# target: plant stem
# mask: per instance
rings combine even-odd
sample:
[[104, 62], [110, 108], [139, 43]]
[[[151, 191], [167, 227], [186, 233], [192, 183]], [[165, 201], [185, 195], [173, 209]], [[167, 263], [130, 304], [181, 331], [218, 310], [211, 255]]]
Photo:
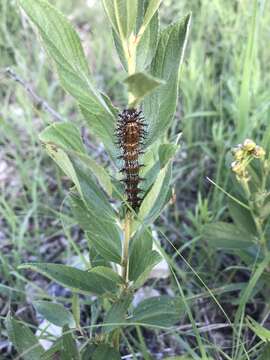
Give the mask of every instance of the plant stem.
[[112, 335], [112, 339], [113, 345], [115, 349], [119, 350], [120, 342], [120, 329], [116, 329], [113, 333]]
[[[132, 35], [129, 40], [126, 52], [127, 65], [128, 69], [128, 76], [129, 76], [133, 75], [136, 71], [136, 59], [137, 45], [136, 38], [132, 33]], [[132, 105], [135, 99], [133, 94], [130, 92], [128, 92], [128, 102], [129, 108], [133, 106]]]
[[129, 271], [128, 272], [129, 264], [129, 243], [131, 232], [131, 220], [132, 215], [131, 215], [130, 211], [127, 211], [125, 218], [124, 229], [124, 241], [123, 246], [122, 263], [123, 271], [122, 276], [127, 286], [128, 283]]

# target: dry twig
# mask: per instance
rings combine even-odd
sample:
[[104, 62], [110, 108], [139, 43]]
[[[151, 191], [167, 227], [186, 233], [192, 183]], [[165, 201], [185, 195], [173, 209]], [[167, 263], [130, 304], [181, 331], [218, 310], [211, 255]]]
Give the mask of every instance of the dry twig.
[[38, 95], [37, 95], [29, 84], [18, 75], [10, 68], [9, 67], [0, 72], [5, 76], [19, 83], [30, 96], [33, 101], [35, 108], [40, 109], [47, 112], [57, 121], [62, 121], [64, 120], [60, 114], [56, 111], [43, 99]]

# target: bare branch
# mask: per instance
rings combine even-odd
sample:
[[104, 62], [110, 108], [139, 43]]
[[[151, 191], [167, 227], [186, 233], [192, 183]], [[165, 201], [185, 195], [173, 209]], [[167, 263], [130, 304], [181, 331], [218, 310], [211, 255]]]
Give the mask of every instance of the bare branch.
[[5, 69], [1, 72], [1, 73], [20, 84], [28, 94], [29, 94], [33, 101], [34, 107], [40, 110], [40, 109], [47, 112], [57, 121], [64, 121], [64, 120], [60, 114], [56, 111], [43, 99], [35, 93], [31, 86], [18, 75], [10, 68], [9, 67]]

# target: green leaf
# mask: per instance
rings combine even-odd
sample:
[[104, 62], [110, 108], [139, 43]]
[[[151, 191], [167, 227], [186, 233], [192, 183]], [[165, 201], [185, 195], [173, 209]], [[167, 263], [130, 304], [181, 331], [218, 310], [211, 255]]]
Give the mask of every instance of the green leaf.
[[142, 202], [139, 212], [138, 217], [140, 221], [142, 221], [143, 225], [146, 226], [149, 224], [154, 222], [161, 212], [166, 203], [168, 198], [167, 196], [170, 188], [171, 170], [171, 164], [169, 163], [160, 171], [157, 177], [155, 182], [147, 194]]
[[77, 293], [88, 294], [106, 295], [108, 293], [116, 292], [122, 283], [122, 278], [111, 269], [100, 266], [101, 267], [96, 267], [89, 271], [85, 271], [61, 264], [41, 263], [25, 263], [18, 268], [23, 269], [30, 269], [38, 272], [52, 280], [68, 288]]
[[79, 184], [79, 188], [77, 188], [83, 199], [88, 209], [91, 210], [96, 217], [101, 216], [105, 220], [115, 220], [116, 215], [114, 210], [109, 202], [108, 198], [99, 187], [94, 180], [86, 165], [84, 161], [77, 157], [70, 154], [69, 153], [69, 157], [72, 162], [72, 165], [75, 171]]
[[103, 344], [99, 345], [93, 354], [91, 360], [121, 360], [121, 357], [119, 353], [114, 349], [108, 345], [106, 344]]
[[118, 35], [120, 39], [127, 40], [133, 31], [135, 27], [137, 12], [137, 0], [103, 0], [103, 5], [106, 13], [110, 21], [111, 25], [114, 30]]
[[[158, 41], [159, 31], [159, 25], [158, 12], [155, 13], [151, 20], [149, 25], [145, 28], [143, 34], [138, 35], [138, 33], [141, 28], [144, 17], [147, 10], [149, 1], [147, 0], [139, 0], [138, 3], [137, 17], [136, 32], [139, 42], [136, 49], [136, 70], [137, 72], [145, 70], [150, 64], [154, 56], [156, 49]], [[118, 55], [121, 62], [125, 70], [127, 70], [126, 48], [125, 50], [126, 43], [122, 43], [117, 33], [113, 27], [112, 32], [113, 38]]]
[[169, 327], [175, 324], [183, 315], [185, 311], [185, 308], [180, 298], [172, 298], [168, 296], [159, 296], [147, 299], [141, 302], [134, 310], [133, 315], [129, 320], [132, 323], [136, 322], [144, 324], [146, 326], [152, 326]]
[[91, 175], [96, 179], [98, 183], [108, 195], [109, 196], [113, 195], [112, 194], [112, 183], [109, 174], [104, 167], [104, 166], [99, 165], [95, 160], [88, 155], [80, 154], [76, 152], [73, 152], [67, 151], [67, 153], [69, 157], [73, 163], [77, 161], [79, 161], [85, 168], [87, 172], [87, 170], [91, 171]]
[[203, 230], [203, 234], [204, 238], [208, 241], [209, 245], [213, 246], [217, 248], [232, 249], [245, 249], [252, 246], [254, 244], [255, 238], [249, 233], [240, 229], [235, 225], [230, 223], [222, 222], [215, 222], [217, 223], [208, 224], [204, 226]]
[[248, 210], [242, 206], [232, 199], [228, 199], [228, 204], [230, 215], [236, 225], [244, 231], [252, 234], [255, 235], [257, 234], [256, 226], [254, 222], [253, 218], [249, 210]]
[[[150, 227], [143, 231], [137, 232], [130, 242], [129, 252], [130, 256], [129, 261], [129, 266], [133, 268], [129, 270], [131, 271], [129, 274], [132, 278], [133, 281], [133, 276], [132, 276], [134, 269], [136, 265], [136, 261], [140, 259], [141, 258], [141, 254], [144, 254], [152, 250], [153, 243], [153, 239], [151, 229]], [[134, 266], [131, 266], [133, 264], [134, 262]]]
[[151, 252], [146, 253], [142, 259], [138, 260], [138, 264], [139, 262], [137, 269], [140, 271], [137, 271], [134, 284], [134, 288], [138, 288], [142, 286], [144, 284], [148, 277], [151, 271], [162, 259], [162, 258], [158, 252], [154, 250], [150, 251]]
[[12, 318], [10, 314], [8, 314], [6, 320], [6, 327], [8, 334], [9, 339], [16, 349], [21, 358], [25, 360], [39, 360], [44, 352], [44, 350], [40, 344], [39, 344], [38, 340], [28, 327], [25, 325]]
[[128, 91], [133, 94], [134, 99], [133, 103], [130, 105], [133, 107], [137, 107], [137, 106], [146, 95], [150, 93], [156, 88], [164, 83], [163, 81], [154, 77], [141, 72], [133, 74], [123, 81], [128, 85]]
[[[73, 317], [75, 322], [75, 326], [78, 328], [80, 328], [80, 299], [78, 294], [74, 293], [72, 295], [72, 317]], [[71, 325], [68, 326], [72, 327]]]
[[[44, 0], [20, 0], [19, 3], [30, 18], [35, 24], [41, 32], [41, 35], [45, 43], [46, 48], [55, 61], [61, 63], [62, 59], [71, 67], [76, 69], [83, 74], [89, 76], [89, 68], [78, 36], [72, 26], [64, 16], [62, 13], [61, 13], [48, 2]], [[58, 50], [55, 54], [51, 53], [53, 49], [51, 46]]]
[[72, 26], [62, 14], [45, 0], [20, 0], [19, 3], [30, 18], [37, 27], [49, 56], [54, 60], [62, 87], [76, 99], [89, 125], [93, 131], [100, 139], [111, 154], [112, 154], [115, 148], [111, 134], [112, 134], [115, 126], [115, 117], [107, 103], [102, 96], [93, 86], [90, 80], [90, 73], [86, 59], [78, 36]]
[[269, 218], [270, 212], [270, 203], [269, 198], [264, 205], [257, 210], [260, 218], [263, 220], [267, 220]]
[[80, 157], [72, 155], [70, 152], [68, 156], [67, 153], [60, 148], [55, 147], [52, 143], [47, 143], [46, 148], [49, 154], [62, 170], [73, 182], [85, 204], [88, 210], [92, 212], [95, 217], [101, 217], [105, 221], [115, 221], [115, 213], [103, 191], [100, 189], [89, 170], [84, 161], [81, 160]]
[[114, 160], [116, 159], [118, 150], [114, 143], [115, 140], [114, 133], [116, 125], [117, 117], [115, 114], [109, 116], [103, 113], [94, 113], [92, 108], [88, 107], [88, 108], [84, 107], [79, 103], [79, 108], [89, 128], [95, 135], [99, 139], [102, 141], [107, 151]]
[[57, 359], [57, 355], [59, 355], [61, 351], [62, 345], [62, 337], [60, 338], [58, 338], [48, 350], [44, 352], [42, 356], [41, 355], [41, 360], [52, 360], [55, 356]]
[[159, 154], [160, 168], [162, 168], [174, 157], [176, 153], [179, 148], [179, 146], [174, 144], [161, 144], [159, 147], [158, 152]]
[[88, 210], [84, 203], [78, 196], [71, 194], [69, 199], [72, 211], [75, 218], [78, 222], [82, 229], [87, 232], [87, 236], [90, 242], [104, 259], [115, 262], [120, 264], [121, 262], [122, 247], [121, 242], [121, 232], [119, 226], [115, 222], [111, 221], [104, 221], [104, 217], [96, 217], [95, 214]]
[[144, 31], [144, 27], [145, 29], [147, 27], [154, 15], [157, 11], [159, 7], [162, 0], [149, 0], [146, 12], [144, 17], [142, 26], [143, 28], [142, 30]]
[[57, 326], [62, 327], [67, 324], [70, 327], [75, 327], [75, 323], [74, 319], [72, 315], [63, 305], [55, 303], [48, 301], [35, 301], [33, 304], [38, 313], [39, 313], [47, 320], [53, 324]]
[[[136, 71], [142, 71], [146, 69], [151, 63], [155, 54], [158, 42], [159, 34], [159, 22], [158, 11], [156, 11], [149, 24], [144, 30], [143, 34], [139, 40], [139, 43], [136, 50]], [[150, 1], [146, 0], [141, 0], [138, 4], [137, 30], [137, 34], [141, 28], [142, 30], [142, 22], [145, 17], [146, 12], [148, 8]]]
[[162, 259], [160, 255], [155, 251], [152, 250], [153, 242], [152, 234], [150, 228], [149, 228], [144, 231], [140, 231], [136, 233], [134, 238], [131, 241], [129, 263], [129, 276], [130, 280], [134, 281], [134, 287], [137, 288], [141, 286], [147, 279], [153, 267], [159, 263]]
[[67, 325], [66, 324], [63, 328], [62, 342], [61, 355], [61, 360], [80, 360], [80, 355], [77, 347], [76, 342], [72, 335], [72, 333]]
[[131, 303], [132, 299], [132, 295], [130, 294], [126, 294], [119, 299], [114, 303], [106, 314], [104, 320], [103, 325], [109, 324], [106, 326], [102, 328], [104, 333], [108, 333], [117, 328], [121, 327], [126, 321], [126, 316], [127, 310]]
[[112, 192], [112, 186], [109, 175], [104, 168], [88, 155], [86, 153], [78, 128], [73, 124], [69, 122], [63, 123], [55, 123], [49, 126], [43, 130], [39, 136], [40, 140], [45, 146], [49, 154], [49, 155], [53, 156], [55, 149], [59, 148], [65, 152], [72, 161], [72, 158], [79, 159], [87, 168], [96, 179], [103, 189], [111, 196]]
[[55, 145], [64, 149], [76, 151], [80, 153], [85, 153], [85, 148], [82, 141], [80, 133], [77, 127], [73, 123], [69, 122], [62, 123], [54, 123], [47, 127], [40, 133], [39, 137], [42, 143], [51, 143]]
[[97, 345], [93, 343], [89, 343], [84, 347], [82, 348], [80, 353], [81, 355], [81, 360], [93, 360], [92, 356], [96, 349], [97, 349]]
[[178, 22], [169, 26], [161, 33], [156, 53], [151, 65], [150, 71], [151, 75], [163, 80], [167, 83], [156, 90], [144, 99], [144, 113], [149, 122], [149, 132], [147, 144], [150, 144], [165, 133], [171, 124], [176, 108], [178, 93], [179, 74], [186, 46], [191, 16], [189, 13], [188, 15]]
[[270, 341], [270, 330], [267, 329], [261, 325], [249, 316], [246, 317], [248, 327], [262, 340], [265, 342], [266, 342]]

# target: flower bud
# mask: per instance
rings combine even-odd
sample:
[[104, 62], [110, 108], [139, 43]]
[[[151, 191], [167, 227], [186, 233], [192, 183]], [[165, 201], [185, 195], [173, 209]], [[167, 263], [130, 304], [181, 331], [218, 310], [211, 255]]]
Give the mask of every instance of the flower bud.
[[256, 144], [253, 140], [249, 139], [246, 139], [243, 144], [243, 149], [249, 152], [254, 150], [256, 146]]
[[234, 152], [234, 156], [235, 160], [239, 160], [238, 161], [243, 159], [245, 156], [245, 151], [243, 149], [239, 148]]
[[231, 167], [232, 171], [239, 175], [243, 173], [244, 167], [242, 163], [238, 161], [234, 161], [231, 165]]
[[266, 153], [264, 149], [260, 146], [257, 145], [253, 151], [253, 153], [252, 153], [255, 158], [262, 158], [264, 157]]

